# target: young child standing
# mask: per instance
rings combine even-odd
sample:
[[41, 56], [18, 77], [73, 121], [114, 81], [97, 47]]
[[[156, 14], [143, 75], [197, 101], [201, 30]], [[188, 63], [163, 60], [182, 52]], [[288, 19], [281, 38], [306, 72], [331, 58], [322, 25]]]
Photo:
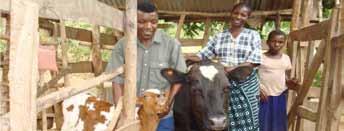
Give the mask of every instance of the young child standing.
[[290, 88], [294, 89], [297, 84], [297, 80], [287, 80], [286, 74], [291, 70], [291, 64], [289, 56], [283, 53], [282, 50], [284, 46], [286, 37], [285, 33], [279, 30], [275, 30], [270, 32], [268, 38], [267, 43], [269, 50], [262, 55], [262, 62], [259, 68], [260, 88], [261, 89], [260, 96], [261, 99], [260, 106], [259, 116], [260, 128], [261, 131], [287, 131], [287, 89]]

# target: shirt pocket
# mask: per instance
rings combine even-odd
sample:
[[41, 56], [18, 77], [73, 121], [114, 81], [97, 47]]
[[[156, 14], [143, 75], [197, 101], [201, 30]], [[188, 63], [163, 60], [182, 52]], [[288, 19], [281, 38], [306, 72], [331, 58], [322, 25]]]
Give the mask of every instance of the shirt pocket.
[[160, 72], [161, 72], [162, 69], [167, 68], [168, 68], [168, 63], [166, 62], [152, 62], [150, 68], [151, 68], [150, 73], [150, 79], [149, 81], [153, 84], [149, 84], [156, 87], [148, 87], [151, 88], [157, 88], [159, 89], [164, 88], [168, 85], [168, 81], [162, 76]]

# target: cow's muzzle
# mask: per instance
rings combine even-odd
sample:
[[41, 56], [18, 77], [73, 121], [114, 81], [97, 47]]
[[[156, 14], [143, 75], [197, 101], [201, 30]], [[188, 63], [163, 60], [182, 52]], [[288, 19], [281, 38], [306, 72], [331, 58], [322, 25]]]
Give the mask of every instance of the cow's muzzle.
[[217, 131], [226, 129], [228, 125], [228, 121], [226, 116], [222, 115], [216, 115], [218, 116], [209, 117], [209, 121], [207, 125], [207, 128], [210, 130]]

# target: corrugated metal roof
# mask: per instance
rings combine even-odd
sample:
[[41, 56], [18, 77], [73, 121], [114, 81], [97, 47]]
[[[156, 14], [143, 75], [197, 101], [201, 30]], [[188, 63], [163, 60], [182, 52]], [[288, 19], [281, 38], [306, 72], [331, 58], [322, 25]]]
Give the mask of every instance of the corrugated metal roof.
[[[202, 12], [213, 13], [226, 12], [230, 12], [233, 6], [239, 0], [151, 0], [157, 7], [159, 10], [170, 11], [181, 11]], [[265, 11], [277, 10], [290, 9], [292, 6], [293, 0], [246, 0], [249, 4], [254, 10]], [[125, 0], [98, 0], [100, 1], [117, 8], [124, 8], [125, 2]], [[140, 1], [144, 1], [142, 0], [137, 0]]]

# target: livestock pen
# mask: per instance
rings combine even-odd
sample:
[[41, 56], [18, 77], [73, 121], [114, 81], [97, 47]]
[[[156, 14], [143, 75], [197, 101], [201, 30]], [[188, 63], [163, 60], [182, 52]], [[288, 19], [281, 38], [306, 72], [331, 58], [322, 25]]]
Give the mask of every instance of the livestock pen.
[[[61, 101], [70, 97], [86, 91], [100, 85], [105, 82], [122, 73], [126, 73], [125, 87], [125, 94], [123, 98], [123, 113], [128, 115], [126, 123], [130, 124], [122, 127], [137, 128], [137, 121], [134, 117], [135, 110], [136, 86], [136, 5], [139, 0], [0, 0], [0, 25], [5, 28], [0, 33], [0, 38], [7, 47], [2, 53], [1, 65], [2, 75], [0, 91], [0, 130], [16, 130], [20, 131], [37, 130], [37, 118], [41, 119], [43, 123], [41, 130], [59, 130], [63, 122], [61, 107]], [[292, 61], [293, 69], [291, 76], [300, 80], [302, 85], [298, 92], [289, 91], [289, 106], [288, 115], [289, 129], [295, 131], [303, 130], [304, 125], [310, 122], [315, 124], [314, 131], [338, 131], [344, 107], [344, 78], [343, 63], [344, 41], [344, 0], [330, 0], [332, 9], [331, 15], [328, 19], [322, 18], [323, 0], [257, 0], [248, 2], [254, 10], [252, 16], [248, 22], [251, 27], [261, 31], [265, 23], [273, 20], [277, 29], [281, 28], [281, 23], [286, 21], [291, 23], [287, 44], [287, 51]], [[204, 46], [211, 36], [212, 22], [227, 22], [232, 6], [242, 0], [150, 0], [158, 7], [159, 19], [176, 23], [175, 37], [181, 42], [183, 47]], [[118, 39], [123, 36], [128, 37], [126, 52], [126, 65], [109, 74], [102, 73], [106, 64], [100, 53], [105, 50], [111, 50]], [[54, 76], [39, 89], [38, 81], [41, 77], [38, 68], [38, 53], [41, 46], [49, 46], [54, 48], [56, 58], [55, 63], [59, 71], [50, 71]], [[90, 47], [92, 53], [89, 61], [70, 62], [68, 56], [68, 39], [80, 41], [80, 45]], [[202, 38], [192, 39], [183, 37], [183, 25], [195, 22], [204, 24]], [[71, 84], [70, 75], [75, 73], [93, 73], [95, 77], [81, 83]], [[66, 26], [67, 21], [83, 22], [91, 24], [93, 30], [88, 30]], [[320, 70], [322, 74], [320, 88], [311, 87], [316, 75]], [[39, 39], [39, 34], [43, 30], [48, 31], [52, 40], [45, 40]], [[54, 118], [55, 129], [48, 129], [47, 122], [48, 117]], [[312, 104], [307, 98], [315, 98], [319, 101]], [[111, 34], [102, 32], [104, 28], [112, 30]], [[47, 108], [54, 108], [54, 113], [47, 113]], [[166, 24], [160, 24], [160, 28], [166, 28]], [[63, 83], [58, 83], [59, 79], [63, 79]], [[112, 121], [116, 123], [118, 116]]]

